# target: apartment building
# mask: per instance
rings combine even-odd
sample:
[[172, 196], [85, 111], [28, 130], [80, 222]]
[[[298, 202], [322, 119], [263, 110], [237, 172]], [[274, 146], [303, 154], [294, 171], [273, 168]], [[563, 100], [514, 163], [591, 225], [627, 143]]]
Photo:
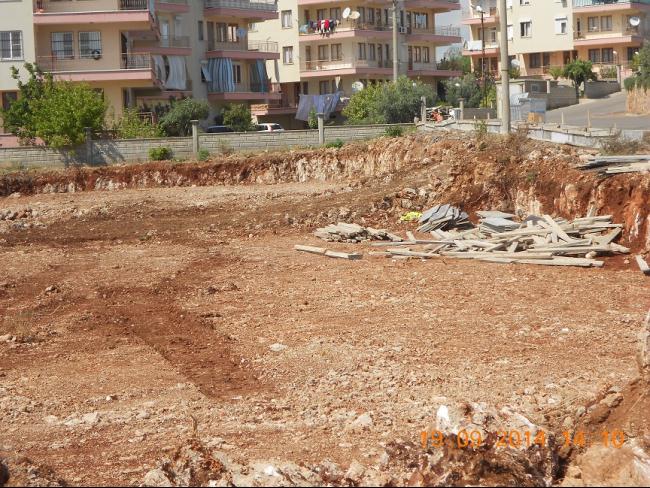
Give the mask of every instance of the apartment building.
[[[648, 37], [648, 24], [650, 18], [646, 15], [650, 9], [650, 0], [507, 0], [507, 33], [509, 53], [511, 60], [517, 59], [522, 76], [547, 76], [551, 66], [562, 66], [575, 59], [588, 59], [593, 62], [597, 71], [608, 66], [629, 64], [634, 54]], [[463, 12], [462, 23], [470, 27], [470, 38], [465, 44], [463, 54], [471, 57], [473, 66], [478, 69], [482, 67], [498, 76], [499, 65], [499, 21], [500, 13], [497, 0], [480, 0], [472, 2], [469, 9]]]
[[[260, 121], [278, 121], [292, 127], [300, 94], [323, 95], [341, 91], [346, 98], [353, 93], [353, 86], [391, 80], [393, 63], [392, 30], [392, 2], [385, 0], [348, 1], [336, 0], [278, 0], [279, 20], [251, 26], [251, 37], [263, 41], [269, 39], [277, 40], [281, 54], [280, 60], [268, 63], [268, 71], [273, 81], [281, 85], [281, 99], [274, 103], [255, 105], [253, 111]], [[458, 0], [404, 0], [398, 3], [399, 72], [435, 85], [438, 80], [460, 73], [439, 69], [435, 48], [461, 42], [459, 26], [437, 25], [436, 14], [461, 9]], [[346, 8], [354, 14], [344, 19]]]
[[273, 0], [34, 0], [0, 0], [0, 92], [3, 105], [7, 107], [16, 96], [16, 83], [10, 76], [10, 66], [20, 67], [26, 62], [35, 62], [44, 70], [53, 73], [56, 79], [86, 82], [103, 93], [110, 105], [110, 116], [119, 117], [125, 107], [136, 106], [153, 114], [164, 111], [171, 98], [191, 97], [209, 100], [215, 115], [224, 104], [235, 102], [251, 103], [272, 101], [280, 98], [279, 90], [270, 83], [266, 71], [266, 60], [280, 59], [276, 41], [249, 41], [247, 25], [278, 18], [277, 8]]

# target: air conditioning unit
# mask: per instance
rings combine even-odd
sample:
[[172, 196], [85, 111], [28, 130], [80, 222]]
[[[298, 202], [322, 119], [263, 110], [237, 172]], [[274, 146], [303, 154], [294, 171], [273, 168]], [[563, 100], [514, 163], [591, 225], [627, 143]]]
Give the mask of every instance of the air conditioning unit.
[[407, 27], [403, 26], [399, 27], [399, 33], [402, 34], [406, 34], [408, 30]]

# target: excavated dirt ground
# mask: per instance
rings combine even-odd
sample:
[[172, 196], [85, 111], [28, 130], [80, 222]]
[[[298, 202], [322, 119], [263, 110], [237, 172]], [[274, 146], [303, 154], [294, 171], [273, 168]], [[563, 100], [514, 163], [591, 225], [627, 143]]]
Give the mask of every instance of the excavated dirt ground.
[[[9, 484], [141, 484], [145, 474], [193, 433], [237, 457], [316, 463], [328, 458], [346, 467], [353, 459], [372, 465], [390, 440], [419, 442], [421, 431], [432, 428], [438, 406], [472, 402], [509, 406], [557, 434], [579, 422], [580, 409], [609, 391], [623, 390], [638, 375], [634, 358], [638, 331], [650, 303], [648, 278], [621, 258], [607, 258], [602, 270], [498, 264], [448, 259], [404, 261], [365, 257], [359, 261], [334, 260], [293, 251], [294, 243], [323, 245], [310, 234], [316, 224], [341, 220], [381, 224], [401, 233], [416, 226], [397, 222], [398, 213], [436, 201], [466, 201], [468, 210], [491, 207], [512, 208], [537, 203], [552, 214], [584, 213], [589, 203], [599, 202], [603, 213], [612, 208], [637, 234], [621, 242], [642, 251], [646, 246], [649, 176], [616, 177], [596, 185], [595, 178], [566, 168], [578, 155], [574, 149], [535, 145], [494, 171], [486, 161], [472, 181], [462, 165], [496, 156], [465, 141], [424, 139], [416, 137], [403, 141], [407, 149], [386, 151], [400, 142], [378, 142], [367, 146], [378, 155], [372, 170], [362, 167], [350, 171], [340, 159], [353, 159], [352, 148], [323, 155], [332, 170], [319, 181], [296, 172], [263, 185], [250, 160], [241, 185], [192, 186], [191, 177], [177, 187], [162, 188], [166, 183], [137, 184], [130, 175], [120, 191], [42, 193], [70, 172], [45, 176], [7, 175], [0, 187], [24, 193], [0, 199], [0, 208], [32, 209], [26, 225], [0, 221], [0, 336], [7, 335], [0, 343], [0, 455], [14, 474]], [[632, 436], [648, 436], [647, 398], [639, 403], [625, 400], [627, 414], [604, 416], [593, 431], [623, 429]], [[530, 189], [515, 195], [478, 181], [493, 170], [501, 182], [516, 179], [538, 187], [535, 198], [517, 203]], [[530, 175], [530, 152], [539, 151], [540, 168], [553, 166], [558, 173]], [[334, 249], [369, 251], [368, 245], [327, 244]], [[366, 412], [373, 421], [364, 429], [356, 429], [353, 421]], [[575, 198], [569, 198], [559, 177], [574, 185]], [[427, 190], [410, 200], [404, 186]], [[518, 162], [524, 167], [509, 175], [501, 175]], [[220, 182], [197, 176], [195, 185]], [[75, 172], [76, 182], [90, 181], [86, 174]], [[288, 346], [277, 353], [270, 348], [274, 343]], [[316, 156], [286, 155], [296, 161]], [[618, 198], [608, 200], [607, 186]]]

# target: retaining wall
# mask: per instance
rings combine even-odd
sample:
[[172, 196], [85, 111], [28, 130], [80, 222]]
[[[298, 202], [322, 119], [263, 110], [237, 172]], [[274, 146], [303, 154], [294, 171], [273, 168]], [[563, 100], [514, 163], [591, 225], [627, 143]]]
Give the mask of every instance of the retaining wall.
[[585, 88], [585, 97], [590, 99], [595, 98], [601, 98], [613, 93], [619, 92], [621, 88], [619, 83], [615, 81], [589, 81], [584, 84]]

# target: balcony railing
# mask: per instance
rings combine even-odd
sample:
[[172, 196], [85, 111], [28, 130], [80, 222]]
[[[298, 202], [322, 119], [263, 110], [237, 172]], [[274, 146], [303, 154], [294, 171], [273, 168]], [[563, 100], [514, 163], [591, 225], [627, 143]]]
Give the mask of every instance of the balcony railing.
[[223, 50], [238, 51], [250, 51], [278, 53], [278, 43], [273, 41], [257, 41], [242, 39], [237, 41], [232, 41], [220, 42], [212, 40], [208, 40], [208, 51], [219, 51]]
[[[333, 33], [339, 32], [360, 31], [392, 31], [392, 25], [379, 22], [377, 23], [373, 23], [353, 21], [349, 26], [336, 29]], [[444, 36], [460, 36], [460, 28], [453, 26], [437, 26], [434, 28], [407, 27], [406, 33], [411, 34], [432, 34]], [[308, 28], [299, 34], [303, 36], [308, 35], [318, 34], [317, 30], [312, 28]]]
[[139, 53], [135, 54], [122, 54], [120, 57], [120, 62], [119, 66], [106, 66], [106, 64], [97, 65], [101, 60], [96, 60], [92, 57], [58, 56], [41, 56], [37, 57], [37, 63], [42, 70], [49, 72], [84, 72], [97, 71], [143, 69], [150, 69], [153, 65], [151, 55], [147, 53]]
[[[468, 51], [475, 52], [481, 52], [483, 49], [483, 44], [481, 40], [474, 40], [472, 41], [466, 41], [463, 48]], [[495, 49], [499, 47], [498, 42], [485, 42], [485, 49]]]
[[187, 0], [158, 0], [160, 2], [158, 3], [166, 4], [170, 4], [185, 5], [189, 4]]
[[342, 58], [340, 59], [314, 60], [302, 62], [300, 67], [301, 71], [313, 71], [328, 70], [352, 68], [392, 68], [392, 60], [362, 60], [354, 58]]
[[95, 2], [91, 0], [73, 2], [68, 0], [54, 1], [56, 0], [36, 0], [34, 4], [36, 11], [47, 13], [69, 13], [95, 11], [126, 10], [126, 11], [139, 10], [149, 10], [149, 0], [119, 0]]
[[[263, 82], [265, 83], [236, 83], [235, 86], [234, 93], [265, 93], [276, 94], [281, 92], [280, 85], [279, 83]], [[214, 91], [210, 90], [210, 85], [208, 85], [208, 93], [232, 93], [234, 92], [224, 92]]]
[[136, 40], [132, 41], [131, 46], [137, 48], [190, 48], [190, 38], [187, 36], [161, 36], [159, 40], [150, 39], [144, 40]]
[[650, 0], [573, 0], [573, 8], [588, 7], [600, 7], [608, 5], [619, 4], [627, 5], [634, 4], [641, 4], [650, 5]]
[[254, 0], [256, 1], [248, 0], [204, 0], [204, 8], [229, 8], [236, 9], [259, 10], [274, 12], [277, 11], [277, 6], [275, 0]]
[[407, 30], [408, 34], [431, 34], [443, 36], [453, 36], [460, 37], [460, 28], [456, 27], [449, 25], [451, 26], [437, 26], [434, 28], [420, 28], [414, 27]]
[[498, 11], [496, 1], [492, 1], [488, 2], [480, 2], [469, 9], [463, 9], [462, 14], [462, 18], [465, 20], [472, 19], [476, 19], [480, 20], [481, 16], [480, 12], [475, 8], [479, 6], [483, 9], [484, 17], [495, 17], [498, 15]]

